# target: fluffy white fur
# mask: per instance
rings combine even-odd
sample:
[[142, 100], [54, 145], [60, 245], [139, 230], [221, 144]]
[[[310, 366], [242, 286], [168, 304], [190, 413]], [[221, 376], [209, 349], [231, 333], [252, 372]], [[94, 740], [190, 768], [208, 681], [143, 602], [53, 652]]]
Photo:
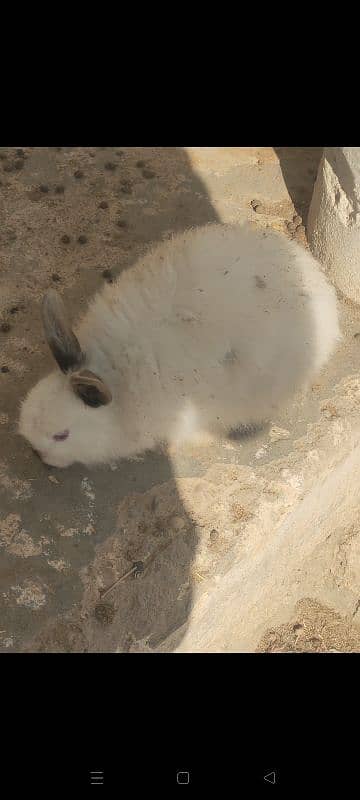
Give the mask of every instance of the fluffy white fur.
[[[58, 369], [42, 380], [30, 391], [21, 408], [19, 431], [51, 466], [66, 467], [76, 461], [89, 465], [135, 455], [162, 442], [173, 444], [205, 430], [224, 435], [231, 428], [269, 418], [298, 390], [306, 387], [326, 362], [340, 337], [335, 293], [312, 256], [296, 243], [271, 231], [258, 231], [246, 226], [228, 226], [216, 224], [188, 231], [154, 247], [131, 269], [121, 274], [116, 283], [104, 287], [91, 303], [86, 315], [75, 331], [86, 357], [86, 366], [101, 378], [111, 391], [113, 399], [109, 405], [93, 408], [86, 406], [71, 388], [69, 378]], [[52, 436], [65, 429], [71, 431], [66, 441], [54, 442]]]

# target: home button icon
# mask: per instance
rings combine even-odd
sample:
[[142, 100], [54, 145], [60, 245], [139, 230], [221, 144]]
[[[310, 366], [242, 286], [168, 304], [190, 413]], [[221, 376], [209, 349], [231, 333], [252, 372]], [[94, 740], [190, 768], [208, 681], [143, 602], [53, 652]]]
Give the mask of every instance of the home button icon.
[[189, 784], [190, 780], [190, 773], [187, 771], [178, 771], [177, 774], [177, 783], [180, 784]]

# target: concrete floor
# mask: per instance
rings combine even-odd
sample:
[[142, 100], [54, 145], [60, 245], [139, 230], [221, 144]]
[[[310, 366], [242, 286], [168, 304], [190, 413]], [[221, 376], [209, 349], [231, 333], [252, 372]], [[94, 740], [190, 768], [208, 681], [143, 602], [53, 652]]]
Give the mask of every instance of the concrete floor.
[[[206, 448], [172, 454], [152, 453], [141, 459], [91, 471], [79, 466], [63, 471], [54, 470], [37, 461], [28, 446], [16, 434], [17, 404], [34, 382], [53, 366], [41, 331], [39, 301], [50, 284], [62, 291], [74, 319], [103, 281], [130, 267], [148, 244], [175, 231], [214, 220], [233, 221], [249, 218], [257, 225], [274, 227], [307, 243], [303, 229], [292, 235], [285, 224], [298, 212], [305, 220], [321, 150], [315, 148], [9, 148], [0, 153], [0, 510], [0, 645], [2, 652], [141, 652], [177, 649], [185, 637], [194, 600], [214, 578], [224, 560], [231, 557], [232, 533], [219, 532], [215, 517], [197, 514], [196, 499], [197, 484], [214, 466], [224, 475], [229, 468], [261, 463], [262, 469], [290, 453], [293, 442], [318, 420], [321, 400], [329, 395], [330, 387], [356, 370], [360, 316], [357, 308], [343, 302], [342, 311], [347, 341], [320, 384], [306, 400], [296, 403], [273, 427], [231, 443], [214, 443]], [[135, 577], [133, 572], [101, 600], [101, 592], [130, 570], [135, 562], [143, 562], [146, 568]], [[260, 649], [272, 650], [262, 630]], [[303, 649], [322, 649], [306, 640]], [[254, 199], [261, 204], [255, 212], [251, 204]]]

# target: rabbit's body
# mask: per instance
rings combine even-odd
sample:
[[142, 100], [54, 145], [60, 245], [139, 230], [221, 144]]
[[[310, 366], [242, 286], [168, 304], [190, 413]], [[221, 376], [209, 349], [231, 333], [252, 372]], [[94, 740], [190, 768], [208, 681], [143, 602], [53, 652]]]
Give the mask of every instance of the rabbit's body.
[[[226, 226], [218, 224], [188, 231], [153, 248], [130, 270], [121, 274], [116, 283], [106, 286], [94, 299], [76, 333], [87, 367], [110, 391], [113, 400], [100, 408], [88, 408], [71, 389], [68, 375], [54, 373], [36, 386], [23, 405], [20, 430], [51, 464], [62, 466], [77, 461], [96, 463], [133, 455], [162, 442], [175, 443], [204, 431], [223, 433], [238, 426], [260, 421], [273, 415], [296, 391], [305, 387], [327, 361], [340, 337], [335, 293], [310, 253], [278, 234], [254, 230], [247, 226]], [[63, 442], [48, 447], [51, 430], [71, 427], [73, 433]]]

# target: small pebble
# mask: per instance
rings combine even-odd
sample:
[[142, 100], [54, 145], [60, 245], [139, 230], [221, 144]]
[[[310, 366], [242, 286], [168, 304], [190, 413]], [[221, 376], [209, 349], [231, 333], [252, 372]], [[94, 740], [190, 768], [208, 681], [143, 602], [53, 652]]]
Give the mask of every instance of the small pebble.
[[296, 234], [300, 234], [305, 233], [305, 229], [304, 225], [300, 225], [296, 227]]
[[261, 213], [263, 210], [263, 206], [261, 204], [257, 204], [253, 206], [254, 211], [258, 213]]
[[106, 162], [104, 166], [106, 170], [110, 171], [114, 171], [117, 169], [117, 165], [115, 163], [111, 162]]
[[58, 194], [63, 194], [65, 190], [63, 185], [57, 185], [55, 188], [55, 193]]
[[80, 179], [84, 177], [84, 175], [83, 171], [79, 170], [77, 170], [76, 172], [75, 170], [74, 176], [76, 179]]
[[15, 169], [19, 171], [19, 170], [23, 169], [25, 161], [21, 158], [19, 158], [15, 160], [14, 165]]
[[157, 176], [155, 174], [152, 170], [147, 169], [143, 169], [142, 172], [143, 177], [147, 179], [151, 179]]
[[59, 274], [57, 273], [53, 273], [51, 276], [51, 277], [54, 282], [58, 282], [61, 281], [61, 278]]
[[80, 235], [78, 238], [78, 242], [81, 244], [86, 244], [87, 242], [88, 241], [86, 236], [84, 235]]
[[293, 222], [287, 222], [287, 227], [289, 231], [295, 231], [296, 227], [296, 224]]
[[109, 206], [108, 202], [106, 201], [101, 201], [98, 207], [101, 209], [107, 209]]
[[293, 217], [293, 221], [296, 225], [300, 225], [302, 222], [302, 217], [298, 215], [296, 215]]
[[43, 184], [39, 186], [40, 191], [43, 193], [47, 193], [49, 192], [49, 188], [48, 185]]
[[121, 188], [121, 192], [125, 194], [131, 194], [132, 192], [132, 187], [130, 182], [128, 181], [123, 181], [122, 184]]
[[1, 332], [6, 333], [10, 331], [11, 329], [11, 327], [9, 323], [3, 322], [5, 323], [1, 323], [0, 328]]
[[140, 160], [136, 163], [136, 167], [138, 168], [142, 168], [141, 169], [145, 167], [146, 167], [146, 162], [142, 160]]
[[19, 307], [15, 305], [16, 306], [11, 307], [9, 310], [12, 315], [16, 314], [19, 310]]
[[8, 373], [10, 371], [9, 368], [10, 367], [4, 366], [1, 367], [1, 372], [4, 373]]
[[65, 244], [69, 244], [71, 240], [70, 237], [66, 234], [61, 237], [61, 242]]
[[110, 269], [106, 269], [102, 272], [102, 276], [110, 283], [114, 282], [113, 281], [113, 275]]
[[118, 219], [116, 223], [118, 227], [123, 228], [127, 228], [127, 222], [125, 220], [121, 219]]
[[251, 206], [254, 208], [259, 205], [259, 201], [255, 200], [252, 200], [251, 202]]

